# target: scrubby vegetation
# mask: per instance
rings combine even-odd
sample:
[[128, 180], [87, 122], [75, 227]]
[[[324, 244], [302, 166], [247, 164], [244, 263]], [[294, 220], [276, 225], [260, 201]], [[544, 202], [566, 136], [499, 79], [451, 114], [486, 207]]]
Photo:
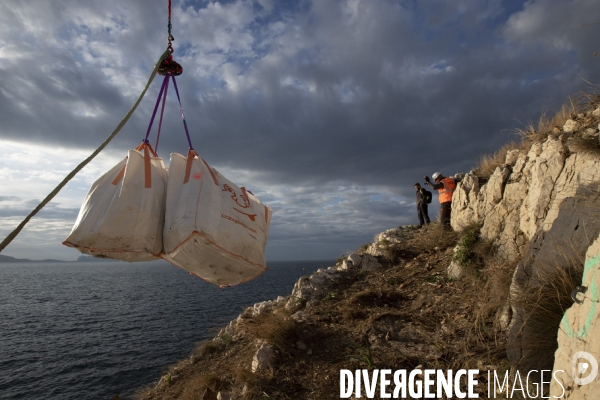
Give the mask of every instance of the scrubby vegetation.
[[[438, 224], [432, 224], [428, 230], [410, 230], [404, 242], [387, 246], [394, 250], [394, 263], [380, 256], [383, 268], [375, 271], [353, 270], [340, 272], [340, 279], [326, 288], [319, 300], [310, 304], [298, 304], [290, 311], [280, 307], [260, 316], [244, 318], [233, 338], [222, 334], [213, 340], [205, 343], [188, 359], [166, 372], [160, 383], [137, 393], [139, 399], [202, 399], [215, 398], [217, 392], [235, 393], [235, 399], [320, 399], [339, 398], [339, 369], [383, 368], [412, 370], [416, 367], [438, 369], [478, 368], [482, 370], [492, 369], [503, 373], [512, 368], [506, 356], [502, 319], [514, 265], [498, 264], [490, 246], [482, 247], [472, 243], [473, 229], [462, 235], [442, 230]], [[468, 243], [473, 257], [482, 260], [480, 273], [453, 282], [447, 278], [446, 269], [454, 256], [453, 249], [457, 242]], [[270, 343], [275, 349], [275, 360], [268, 370], [252, 372], [251, 365], [258, 343]], [[480, 374], [481, 388], [487, 387], [486, 375]]]
[[552, 369], [554, 361], [554, 354], [558, 347], [557, 338], [559, 326], [565, 312], [573, 303], [570, 293], [572, 289], [579, 285], [582, 279], [584, 262], [583, 257], [571, 248], [565, 249], [557, 249], [555, 260], [550, 264], [544, 264], [534, 263], [536, 274], [533, 284], [529, 290], [521, 291], [518, 295], [511, 298], [511, 305], [522, 309], [525, 322], [520, 332], [521, 340], [521, 346], [526, 355], [518, 366], [521, 370], [544, 369]]
[[509, 151], [514, 150], [519, 148], [519, 143], [515, 141], [510, 141], [495, 152], [491, 154], [485, 154], [479, 158], [477, 166], [473, 169], [475, 174], [479, 179], [484, 180], [490, 177], [497, 168], [505, 164], [506, 156]]
[[[581, 93], [580, 95], [569, 99], [569, 103], [564, 105], [550, 117], [546, 112], [542, 113], [537, 123], [530, 122], [515, 131], [518, 139], [509, 142], [493, 153], [483, 155], [479, 158], [478, 163], [474, 170], [475, 174], [482, 182], [489, 178], [498, 167], [504, 165], [507, 153], [512, 150], [528, 150], [533, 143], [539, 143], [544, 141], [550, 136], [558, 137], [563, 135], [570, 150], [576, 152], [590, 152], [600, 155], [600, 143], [597, 135], [600, 118], [600, 113], [593, 114], [600, 105], [600, 95], [593, 93]], [[562, 129], [565, 123], [569, 119], [574, 121], [578, 125], [575, 132], [565, 134]]]

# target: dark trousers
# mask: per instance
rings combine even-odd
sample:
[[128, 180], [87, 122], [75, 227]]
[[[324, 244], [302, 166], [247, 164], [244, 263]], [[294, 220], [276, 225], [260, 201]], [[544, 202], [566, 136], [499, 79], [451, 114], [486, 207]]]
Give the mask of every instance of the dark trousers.
[[419, 222], [419, 226], [420, 226], [424, 225], [425, 221], [428, 225], [430, 223], [430, 219], [428, 215], [428, 206], [426, 202], [423, 202], [418, 205], [417, 206]]
[[444, 229], [452, 229], [450, 221], [451, 221], [451, 206], [452, 202], [444, 202], [446, 203], [441, 203], [440, 212], [440, 220], [441, 224]]

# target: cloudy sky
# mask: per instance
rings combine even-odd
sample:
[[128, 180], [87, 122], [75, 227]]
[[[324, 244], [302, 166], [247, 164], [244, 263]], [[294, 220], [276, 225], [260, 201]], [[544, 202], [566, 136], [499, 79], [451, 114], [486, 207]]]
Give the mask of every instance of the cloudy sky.
[[[600, 22], [597, 0], [541, 0], [519, 1], [491, 0], [257, 0], [207, 1], [173, 0], [174, 58], [185, 67], [178, 83], [195, 150], [229, 179], [251, 190], [274, 211], [266, 255], [269, 260], [334, 258], [371, 240], [373, 235], [390, 227], [417, 222], [412, 185], [437, 170], [447, 175], [472, 169], [481, 154], [493, 151], [515, 137], [514, 130], [560, 107], [569, 97], [600, 85], [600, 59], [592, 55], [600, 49], [600, 25], [580, 26]], [[155, 62], [166, 47], [167, 0], [8, 0], [0, 3], [0, 168], [0, 236], [4, 237], [79, 163], [111, 133], [140, 93]], [[160, 85], [158, 78], [121, 134], [52, 201], [1, 254], [18, 257], [76, 259], [78, 252], [60, 245], [69, 232], [90, 184], [142, 141]], [[177, 104], [170, 90], [159, 153], [168, 161], [170, 152], [186, 153], [187, 148]], [[437, 215], [437, 203], [434, 199], [431, 215]]]

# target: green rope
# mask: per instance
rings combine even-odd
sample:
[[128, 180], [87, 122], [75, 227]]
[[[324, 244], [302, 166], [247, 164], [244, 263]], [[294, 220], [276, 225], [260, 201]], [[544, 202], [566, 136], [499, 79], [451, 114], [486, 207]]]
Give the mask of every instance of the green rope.
[[35, 216], [47, 203], [51, 201], [66, 184], [97, 155], [102, 151], [119, 132], [129, 119], [143, 98], [146, 92], [153, 80], [163, 60], [165, 60], [170, 54], [167, 49], [161, 56], [154, 68], [141, 94], [133, 106], [122, 120], [115, 130], [111, 134], [91, 155], [82, 162], [70, 173], [62, 181], [19, 225], [16, 229], [11, 232], [2, 242], [0, 245], [0, 252], [16, 237], [33, 216]]

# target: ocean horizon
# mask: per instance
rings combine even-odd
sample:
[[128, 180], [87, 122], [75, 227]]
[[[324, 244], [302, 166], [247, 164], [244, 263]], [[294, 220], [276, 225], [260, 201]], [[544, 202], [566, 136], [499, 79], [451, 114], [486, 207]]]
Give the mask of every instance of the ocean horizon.
[[256, 279], [235, 287], [220, 289], [164, 261], [129, 263], [100, 261], [0, 263], [0, 399], [109, 399], [117, 394], [123, 399], [131, 398], [134, 392], [158, 380], [166, 369], [189, 355], [198, 342], [210, 339], [247, 307], [255, 303], [291, 294], [294, 283], [302, 276], [334, 264], [334, 260], [267, 261], [268, 270]]

